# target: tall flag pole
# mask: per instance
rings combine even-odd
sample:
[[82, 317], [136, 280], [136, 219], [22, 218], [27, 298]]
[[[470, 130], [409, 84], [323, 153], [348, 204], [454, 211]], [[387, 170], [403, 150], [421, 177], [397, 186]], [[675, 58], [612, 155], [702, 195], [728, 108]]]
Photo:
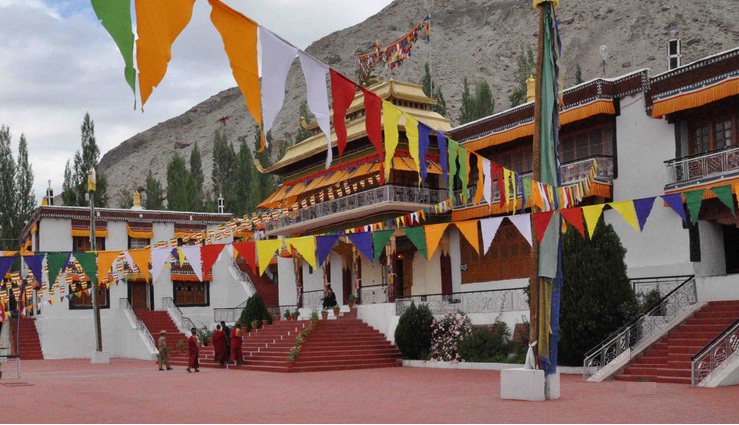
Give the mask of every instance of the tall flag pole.
[[[554, 9], [560, 0], [533, 0], [533, 6], [539, 10], [539, 25], [537, 59], [537, 70], [535, 92], [535, 113], [533, 144], [533, 180], [556, 187], [560, 186], [559, 153], [558, 133], [559, 129], [559, 60], [561, 48]], [[561, 267], [561, 217], [556, 212], [543, 237], [532, 237], [532, 275], [530, 281], [530, 357], [538, 358], [546, 375], [555, 374], [556, 370], [559, 314], [559, 299], [562, 282]], [[527, 367], [534, 367], [533, 362], [527, 362]], [[532, 206], [532, 212], [536, 211], [536, 206]]]

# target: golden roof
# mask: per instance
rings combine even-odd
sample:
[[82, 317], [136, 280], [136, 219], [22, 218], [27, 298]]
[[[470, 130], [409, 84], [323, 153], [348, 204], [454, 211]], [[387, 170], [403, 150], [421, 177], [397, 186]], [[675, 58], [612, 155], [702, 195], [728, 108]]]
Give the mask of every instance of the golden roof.
[[[421, 86], [416, 84], [396, 81], [392, 79], [375, 85], [368, 88], [384, 100], [392, 99], [418, 103], [426, 105], [435, 105], [438, 101], [425, 95]], [[266, 169], [265, 172], [271, 173], [302, 160], [326, 151], [327, 147], [325, 135], [321, 132], [293, 146], [289, 147], [284, 157], [274, 164]], [[396, 107], [432, 128], [446, 132], [451, 129], [450, 120], [433, 111], [416, 108], [400, 104]], [[365, 124], [365, 115], [347, 122], [347, 142], [351, 142], [367, 136]], [[360, 90], [356, 95], [347, 112], [348, 115], [363, 109], [364, 95]], [[335, 133], [332, 129], [331, 136], [331, 146], [337, 146], [337, 138]], [[405, 117], [400, 117], [399, 128], [404, 131], [405, 127]]]

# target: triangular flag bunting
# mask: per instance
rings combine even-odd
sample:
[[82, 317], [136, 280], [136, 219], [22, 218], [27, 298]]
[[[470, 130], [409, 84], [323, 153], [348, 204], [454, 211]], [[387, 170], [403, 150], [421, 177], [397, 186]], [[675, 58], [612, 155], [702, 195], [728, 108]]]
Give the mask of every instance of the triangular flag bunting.
[[112, 267], [113, 263], [120, 254], [120, 251], [99, 251], [98, 254], [98, 268], [97, 272], [102, 281], [102, 279], [106, 278], [109, 271]]
[[319, 266], [323, 265], [323, 264], [330, 254], [333, 247], [339, 240], [339, 235], [327, 235], [325, 236], [317, 236], [316, 240], [317, 260], [317, 265]]
[[349, 239], [357, 248], [357, 250], [369, 260], [373, 263], [374, 259], [373, 254], [372, 237], [371, 233], [367, 232], [359, 232], [357, 233], [352, 233], [346, 235]]
[[638, 199], [634, 200], [634, 207], [637, 217], [639, 224], [640, 229], [643, 231], [646, 221], [650, 214], [654, 204], [655, 197], [646, 198]]
[[628, 200], [630, 201], [611, 202], [607, 204], [620, 213], [624, 220], [638, 231], [641, 231], [638, 221], [633, 201]]
[[695, 224], [698, 220], [701, 207], [705, 190], [703, 189], [697, 190], [684, 192], [685, 197], [687, 206], [689, 211], [692, 223]]
[[257, 267], [257, 258], [256, 247], [255, 242], [236, 242], [226, 246], [228, 250], [229, 246], [233, 251], [232, 255], [236, 255], [237, 252], [251, 268], [254, 274], [258, 274]]
[[732, 215], [736, 215], [733, 197], [732, 194], [732, 190], [730, 184], [725, 186], [715, 187], [711, 188], [711, 191], [717, 196], [719, 200], [727, 206], [731, 211]]
[[133, 261], [134, 265], [137, 267], [144, 277], [148, 279], [150, 271], [149, 267], [149, 263], [151, 259], [151, 249], [134, 249], [126, 251]]
[[202, 266], [201, 245], [184, 245], [179, 247], [181, 253], [190, 265], [193, 271], [198, 278], [202, 283], [203, 280], [203, 270]]
[[317, 269], [316, 258], [316, 241], [315, 236], [304, 236], [306, 237], [289, 238], [285, 240], [286, 244], [290, 244], [306, 261], [313, 269]]
[[478, 255], [480, 255], [479, 242], [479, 237], [478, 220], [473, 220], [469, 221], [458, 222], [454, 223], [460, 232], [470, 244], [474, 248]]
[[568, 223], [577, 229], [583, 238], [585, 237], [585, 231], [582, 213], [582, 209], [578, 207], [579, 208], [575, 208], [565, 209], [560, 211], [562, 216], [566, 221]]
[[602, 214], [603, 209], [606, 204], [597, 204], [595, 205], [582, 207], [582, 210], [586, 225], [587, 225], [588, 234], [591, 240], [598, 222]]
[[426, 243], [425, 234], [423, 227], [419, 226], [420, 227], [414, 227], [404, 228], [403, 230], [406, 235], [416, 247], [421, 254], [428, 260], [428, 256]]
[[88, 277], [93, 284], [98, 280], [97, 273], [97, 265], [96, 261], [97, 257], [96, 252], [75, 252], [74, 255], [75, 258], [82, 268], [85, 273]]
[[480, 219], [480, 226], [482, 230], [483, 255], [487, 253], [498, 231], [504, 217], [489, 217], [491, 218]]
[[527, 241], [533, 247], [532, 241], [531, 218], [529, 214], [523, 214], [521, 215], [509, 216], [507, 217], [510, 222], [513, 223], [520, 233]]
[[549, 223], [553, 215], [553, 211], [544, 211], [546, 212], [534, 213], [533, 216], [533, 222], [538, 242], [541, 243]]
[[124, 72], [125, 78], [132, 90], [135, 98], [135, 87], [136, 71], [133, 65], [133, 58], [134, 36], [132, 29], [131, 8], [130, 0], [91, 0], [92, 6], [98, 19], [100, 19], [103, 26], [112, 37], [119, 49], [123, 57], [125, 65]]
[[156, 282], [161, 272], [171, 256], [172, 256], [171, 249], [167, 247], [161, 248], [151, 248], [151, 259], [152, 265], [151, 267], [152, 283]]
[[43, 282], [43, 261], [46, 255], [42, 254], [38, 254], [40, 255], [21, 256], [28, 267], [32, 272], [34, 277], [39, 284]]
[[379, 231], [374, 231], [372, 235], [374, 248], [374, 257], [376, 261], [379, 260], [383, 250], [387, 244], [394, 232], [394, 230], [377, 230]]
[[267, 269], [275, 253], [281, 249], [283, 243], [283, 239], [270, 239], [266, 240], [262, 240], [256, 241], [257, 260], [259, 267], [259, 275], [262, 276]]
[[424, 226], [426, 234], [426, 239], [428, 255], [429, 257], [433, 256], [438, 246], [449, 223], [442, 223], [438, 224], [433, 224]]
[[[224, 248], [226, 244], [213, 244], [211, 245], [205, 245], [201, 247], [201, 255], [203, 271], [203, 275], [207, 276], [214, 264], [217, 260]], [[254, 252], [254, 249], [251, 250]]]

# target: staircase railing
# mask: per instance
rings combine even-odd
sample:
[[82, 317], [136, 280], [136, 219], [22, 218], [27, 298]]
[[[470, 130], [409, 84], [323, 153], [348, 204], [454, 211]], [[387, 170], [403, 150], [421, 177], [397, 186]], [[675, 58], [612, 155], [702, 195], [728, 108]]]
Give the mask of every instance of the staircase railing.
[[691, 366], [691, 385], [694, 387], [707, 378], [715, 371], [721, 367], [730, 357], [739, 351], [739, 318], [734, 323], [696, 354], [692, 357]]
[[204, 337], [206, 337], [190, 318], [184, 316], [182, 312], [174, 302], [172, 297], [163, 297], [162, 300], [164, 306], [168, 311], [168, 312], [175, 322], [179, 330], [184, 330], [186, 336], [190, 330], [194, 328], [202, 341]]
[[302, 295], [302, 304], [304, 308], [321, 309], [323, 305], [322, 301], [324, 296], [324, 290], [314, 290], [312, 291], [304, 291]]
[[399, 298], [395, 300], [397, 316], [401, 316], [410, 306], [413, 301], [418, 305], [427, 305], [433, 314], [438, 315], [459, 310], [467, 314], [474, 313], [487, 313], [521, 311], [528, 311], [529, 307], [525, 288], [510, 288], [481, 291], [455, 292], [451, 294], [438, 294], [418, 295]]
[[658, 305], [648, 312], [625, 326], [615, 333], [615, 336], [608, 338], [586, 353], [583, 365], [583, 379], [586, 380], [601, 370], [621, 355], [631, 350], [666, 326], [670, 324], [692, 305], [697, 302], [697, 290], [694, 276], [690, 276], [676, 288], [664, 297]]
[[140, 332], [143, 336], [148, 347], [151, 351], [156, 352], [156, 345], [153, 337], [144, 322], [137, 317], [128, 299], [126, 298], [119, 298], [119, 305], [120, 309], [124, 310], [128, 318], [134, 329]]
[[234, 278], [244, 283], [248, 290], [251, 290], [251, 295], [249, 296], [256, 294], [256, 289], [254, 284], [249, 275], [241, 270], [236, 262], [231, 255], [229, 257], [231, 260], [231, 264], [227, 265]]

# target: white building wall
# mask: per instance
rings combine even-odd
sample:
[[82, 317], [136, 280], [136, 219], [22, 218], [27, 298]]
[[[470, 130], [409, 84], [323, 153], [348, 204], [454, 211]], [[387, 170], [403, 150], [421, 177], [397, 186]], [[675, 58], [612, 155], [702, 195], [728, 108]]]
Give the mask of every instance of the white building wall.
[[450, 226], [446, 230], [449, 240], [449, 251], [452, 275], [452, 284], [453, 292], [462, 292], [461, 260], [460, 239], [461, 235], [456, 227]]
[[382, 265], [378, 262], [372, 262], [364, 256], [360, 256], [361, 260], [361, 283], [362, 287], [374, 286], [382, 284]]
[[39, 234], [39, 251], [54, 252], [67, 252], [73, 250], [73, 240], [71, 235], [72, 227], [71, 219], [63, 219], [45, 218], [39, 222], [38, 230]]
[[[664, 193], [664, 187], [667, 182], [667, 173], [663, 162], [675, 157], [675, 133], [674, 126], [665, 120], [652, 118], [646, 115], [643, 92], [621, 98], [621, 115], [616, 118], [616, 125], [618, 176], [613, 183], [613, 201], [622, 201], [657, 196]], [[627, 252], [625, 258], [630, 278], [641, 277], [692, 274], [692, 265], [689, 253], [689, 237], [687, 229], [683, 229], [681, 218], [658, 198], [646, 223], [644, 230], [640, 233], [624, 222], [618, 213], [612, 210], [605, 212], [605, 220], [613, 226]]]
[[714, 276], [726, 274], [726, 261], [722, 226], [719, 223], [706, 221], [698, 221], [700, 239], [701, 261], [695, 264], [696, 276]]
[[440, 254], [441, 250], [437, 249], [433, 256], [427, 261], [419, 251], [414, 252], [412, 268], [413, 274], [412, 280], [413, 284], [411, 288], [411, 295], [428, 294], [439, 294], [442, 292], [441, 279]]
[[108, 235], [105, 242], [106, 250], [124, 250], [128, 249], [128, 234], [127, 223], [123, 221], [108, 221], [107, 225]]
[[[279, 305], [297, 305], [297, 286], [295, 276], [294, 266], [292, 258], [286, 258], [278, 257], [278, 268], [279, 282], [278, 289]], [[304, 267], [303, 274], [306, 275], [308, 271], [307, 264], [303, 261], [300, 267]]]
[[336, 296], [337, 305], [343, 305], [343, 257], [333, 252], [330, 255], [330, 277], [329, 282]]

